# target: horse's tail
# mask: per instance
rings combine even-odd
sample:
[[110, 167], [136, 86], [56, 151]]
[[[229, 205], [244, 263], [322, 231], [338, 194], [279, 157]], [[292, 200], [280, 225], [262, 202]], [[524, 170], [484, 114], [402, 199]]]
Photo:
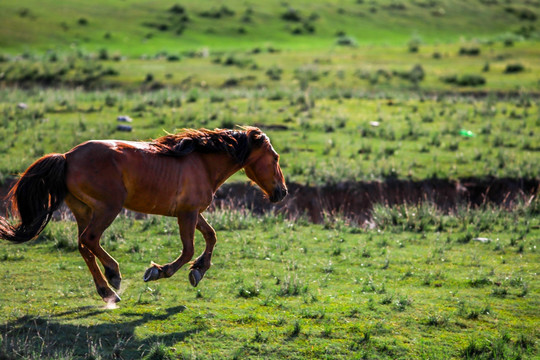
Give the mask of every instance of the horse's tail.
[[9, 193], [7, 198], [10, 205], [12, 216], [18, 212], [21, 222], [15, 226], [5, 218], [0, 216], [0, 238], [19, 243], [28, 241], [39, 235], [51, 219], [53, 212], [59, 208], [67, 194], [66, 175], [66, 157], [62, 154], [49, 154], [37, 160], [25, 171]]

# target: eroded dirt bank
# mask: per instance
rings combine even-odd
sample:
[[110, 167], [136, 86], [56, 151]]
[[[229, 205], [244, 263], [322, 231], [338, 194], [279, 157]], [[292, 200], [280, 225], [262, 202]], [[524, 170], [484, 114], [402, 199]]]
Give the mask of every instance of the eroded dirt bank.
[[[419, 181], [393, 180], [366, 182], [347, 182], [322, 186], [309, 186], [292, 183], [288, 184], [289, 194], [281, 203], [273, 204], [264, 198], [261, 192], [257, 187], [247, 183], [226, 184], [219, 189], [214, 200], [213, 207], [229, 209], [242, 208], [261, 214], [268, 211], [277, 211], [291, 218], [304, 214], [315, 224], [323, 221], [325, 214], [338, 214], [358, 223], [363, 223], [369, 219], [374, 204], [381, 203], [387, 205], [393, 205], [407, 203], [415, 204], [426, 201], [431, 202], [441, 209], [450, 211], [460, 205], [478, 206], [485, 203], [510, 208], [520, 201], [527, 201], [533, 196], [538, 196], [540, 179], [480, 179], [470, 178], [457, 181], [438, 179], [431, 179]], [[6, 181], [0, 189], [0, 196], [3, 201], [14, 181]], [[64, 205], [57, 217], [69, 216], [69, 211]], [[0, 214], [5, 215], [6, 205], [4, 201], [0, 205]]]
[[476, 206], [487, 203], [510, 208], [520, 201], [527, 201], [533, 196], [538, 194], [539, 186], [539, 179], [464, 179], [457, 181], [435, 179], [421, 181], [391, 180], [380, 182], [349, 182], [315, 187], [293, 183], [289, 185], [289, 196], [280, 204], [272, 204], [265, 199], [257, 188], [248, 184], [226, 184], [217, 192], [214, 202], [214, 207], [234, 208], [243, 207], [258, 213], [273, 210], [279, 211], [292, 218], [305, 213], [312, 222], [319, 223], [323, 221], [325, 214], [340, 214], [360, 224], [369, 219], [373, 205], [379, 203], [390, 205], [409, 203], [432, 202], [442, 209], [450, 211], [460, 205]]

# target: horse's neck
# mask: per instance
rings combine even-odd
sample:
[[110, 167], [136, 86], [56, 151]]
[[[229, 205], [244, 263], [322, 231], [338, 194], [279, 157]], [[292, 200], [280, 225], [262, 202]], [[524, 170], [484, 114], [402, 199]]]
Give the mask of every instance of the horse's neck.
[[225, 154], [206, 154], [202, 156], [208, 174], [213, 187], [214, 192], [230, 177], [235, 173], [242, 169], [242, 166], [240, 165], [229, 156]]

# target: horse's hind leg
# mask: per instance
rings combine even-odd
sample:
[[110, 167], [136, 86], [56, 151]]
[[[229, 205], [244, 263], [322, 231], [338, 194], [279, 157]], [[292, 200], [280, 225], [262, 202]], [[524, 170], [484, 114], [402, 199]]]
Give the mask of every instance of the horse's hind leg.
[[[71, 195], [68, 195], [65, 201], [72, 211], [78, 223], [79, 237], [79, 250], [89, 269], [92, 275], [99, 295], [107, 302], [116, 302], [120, 301], [120, 297], [110, 288], [105, 278], [106, 276], [112, 286], [118, 289], [120, 285], [121, 277], [118, 264], [99, 244], [99, 240], [103, 231], [107, 228], [114, 219], [118, 211], [114, 215], [104, 216], [96, 217], [96, 212], [86, 205]], [[105, 277], [102, 273], [96, 261], [97, 256], [105, 267]]]
[[200, 281], [203, 277], [206, 271], [210, 268], [211, 264], [211, 260], [213, 249], [216, 243], [216, 234], [214, 229], [208, 223], [201, 213], [199, 214], [196, 228], [202, 233], [204, 238], [206, 242], [206, 247], [203, 253], [195, 260], [191, 266], [191, 270], [189, 274], [189, 279], [192, 286], [196, 287]]

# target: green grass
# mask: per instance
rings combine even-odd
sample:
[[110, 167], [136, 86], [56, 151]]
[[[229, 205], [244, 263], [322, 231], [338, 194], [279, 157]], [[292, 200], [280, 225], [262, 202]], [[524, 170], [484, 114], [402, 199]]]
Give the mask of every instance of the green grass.
[[[405, 46], [381, 46], [350, 48], [329, 48], [325, 50], [284, 51], [270, 54], [264, 47], [261, 53], [254, 54], [250, 51], [228, 51], [210, 52], [208, 57], [195, 57], [171, 50], [151, 54], [147, 57], [136, 59], [122, 57], [122, 53], [107, 52], [107, 60], [98, 60], [99, 52], [70, 51], [62, 55], [56, 52], [44, 54], [30, 53], [25, 58], [6, 56], [5, 61], [0, 63], [0, 84], [30, 86], [34, 84], [49, 86], [82, 86], [90, 89], [112, 87], [121, 87], [130, 90], [168, 87], [178, 89], [200, 88], [257, 89], [263, 88], [281, 90], [300, 88], [308, 88], [314, 91], [355, 92], [453, 92], [462, 93], [495, 91], [504, 93], [517, 92], [539, 93], [540, 68], [536, 60], [540, 55], [538, 41], [524, 41], [507, 48], [500, 43], [481, 43], [473, 42], [422, 46], [418, 52], [410, 53]], [[444, 80], [453, 77], [461, 78], [472, 75], [484, 78], [485, 84], [454, 83]], [[424, 76], [416, 82], [404, 77], [416, 66], [420, 66]], [[481, 54], [474, 56], [460, 56], [460, 49], [469, 47], [478, 48]], [[506, 73], [506, 67], [514, 64], [524, 67], [522, 72]], [[274, 69], [280, 71], [279, 76], [272, 78], [267, 74]], [[178, 57], [178, 61], [169, 61], [171, 56]], [[146, 81], [150, 73], [152, 81]]]
[[[0, 172], [4, 179], [23, 170], [37, 158], [49, 152], [65, 152], [85, 140], [115, 138], [135, 140], [145, 140], [184, 128], [214, 127], [232, 127], [236, 124], [261, 126], [269, 135], [276, 149], [281, 155], [281, 164], [287, 180], [307, 184], [394, 178], [419, 180], [433, 177], [456, 179], [472, 177], [538, 178], [540, 160], [536, 138], [540, 124], [537, 102], [526, 95], [507, 99], [491, 96], [479, 99], [451, 96], [434, 98], [403, 95], [382, 98], [354, 93], [351, 98], [342, 98], [331, 93], [284, 91], [276, 101], [274, 91], [256, 90], [233, 92], [218, 90], [197, 90], [196, 102], [188, 102], [194, 91], [164, 90], [148, 93], [127, 93], [119, 91], [84, 92], [68, 90], [39, 90], [35, 91], [4, 91], [0, 103], [0, 141]], [[132, 133], [116, 132], [116, 117], [124, 113], [134, 118]], [[460, 135], [461, 129], [474, 132], [474, 138]], [[18, 109], [16, 104], [23, 101], [29, 105], [27, 110]], [[245, 181], [245, 176], [237, 174], [233, 181]], [[371, 125], [375, 120], [379, 126]]]
[[[444, 0], [434, 2], [432, 6], [419, 6], [431, 2], [367, 1], [360, 3], [353, 1], [331, 1], [323, 3], [302, 0], [286, 3], [275, 1], [250, 4], [237, 0], [224, 3], [220, 1], [207, 1], [202, 3], [167, 1], [157, 3], [146, 0], [140, 0], [128, 2], [99, 0], [90, 4], [81, 0], [44, 3], [32, 0], [3, 3], [0, 18], [0, 46], [10, 52], [21, 52], [31, 49], [65, 51], [71, 47], [93, 51], [104, 48], [130, 56], [154, 53], [165, 50], [195, 50], [206, 46], [213, 50], [236, 49], [246, 49], [267, 44], [292, 49], [320, 49], [332, 46], [339, 31], [354, 37], [359, 44], [373, 44], [404, 45], [413, 38], [429, 44], [454, 42], [463, 37], [488, 39], [509, 34], [529, 25], [535, 21], [520, 19], [519, 13], [526, 10], [538, 16], [538, 7], [525, 1], [514, 1], [510, 4], [498, 3], [489, 5], [480, 1]], [[174, 15], [168, 11], [174, 4], [182, 4], [189, 19], [186, 23], [179, 20], [180, 15]], [[203, 12], [218, 11], [224, 6], [234, 13], [217, 19], [201, 16]], [[286, 21], [282, 17], [290, 8], [295, 9], [300, 21]], [[305, 22], [315, 29], [313, 33], [306, 32]], [[292, 34], [296, 28], [303, 30], [301, 35]], [[178, 35], [177, 29], [182, 26], [186, 28]], [[79, 24], [81, 17], [87, 21], [84, 25]], [[159, 31], [158, 26], [166, 26], [167, 30]], [[152, 27], [143, 25], [148, 23], [156, 25]]]
[[[392, 217], [393, 209], [379, 208], [375, 230], [362, 230], [333, 218], [323, 225], [310, 225], [301, 219], [291, 222], [270, 216], [259, 218], [238, 211], [209, 214], [209, 220], [218, 230], [218, 243], [211, 268], [198, 288], [190, 288], [186, 271], [181, 271], [172, 278], [152, 283], [142, 283], [141, 276], [150, 261], [167, 262], [178, 256], [178, 231], [174, 219], [156, 217], [140, 220], [120, 217], [104, 235], [104, 247], [119, 261], [124, 278], [120, 308], [106, 310], [101, 305], [84, 262], [75, 249], [65, 244], [76, 226], [69, 222], [51, 222], [46, 238], [23, 245], [0, 245], [0, 270], [3, 290], [0, 296], [1, 355], [28, 358], [108, 358], [112, 357], [135, 358], [235, 358], [257, 357], [272, 358], [420, 358], [456, 358], [478, 356], [489, 358], [534, 358], [538, 350], [538, 281], [537, 277], [539, 224], [535, 208], [525, 205], [511, 212], [492, 209], [474, 210], [463, 209], [449, 216], [432, 209], [407, 208], [406, 213], [430, 213], [433, 221], [409, 218], [408, 225], [423, 222], [424, 228], [388, 224], [383, 218]], [[489, 243], [460, 240], [469, 233], [491, 239]], [[204, 240], [197, 234], [196, 247], [201, 250]]]
[[[540, 166], [538, 139], [540, 72], [537, 20], [540, 10], [536, 1], [331, 1], [247, 2], [243, 1], [48, 1], [25, 0], [0, 4], [0, 184], [48, 152], [63, 152], [88, 139], [148, 140], [184, 128], [260, 125], [280, 154], [286, 181], [314, 185], [354, 181], [394, 179], [539, 178]], [[538, 357], [539, 290], [538, 273], [540, 228], [537, 197], [532, 197], [508, 210], [487, 206], [477, 209], [462, 207], [445, 214], [432, 205], [375, 205], [371, 220], [361, 228], [334, 214], [325, 216], [322, 224], [312, 225], [303, 217], [287, 220], [269, 213], [259, 218], [243, 210], [221, 209], [207, 215], [219, 234], [213, 265], [197, 289], [190, 287], [185, 270], [166, 280], [143, 284], [142, 274], [151, 261], [170, 262], [181, 252], [175, 219], [151, 216], [140, 220], [122, 216], [104, 233], [102, 244], [120, 263], [123, 278], [120, 308], [104, 309], [77, 248], [74, 222], [53, 221], [38, 239], [25, 245], [0, 244], [0, 359], [99, 359], [344, 358], [395, 359], [426, 358], [533, 359]], [[118, 114], [131, 116], [133, 132], [116, 131]], [[174, 4], [183, 5], [190, 21], [182, 20], [168, 11]], [[286, 21], [281, 16], [295, 8], [302, 21]], [[219, 19], [202, 16], [203, 12], [220, 13]], [[196, 248], [201, 251], [204, 241], [197, 233]], [[244, 174], [236, 174], [230, 181], [246, 181]]]

